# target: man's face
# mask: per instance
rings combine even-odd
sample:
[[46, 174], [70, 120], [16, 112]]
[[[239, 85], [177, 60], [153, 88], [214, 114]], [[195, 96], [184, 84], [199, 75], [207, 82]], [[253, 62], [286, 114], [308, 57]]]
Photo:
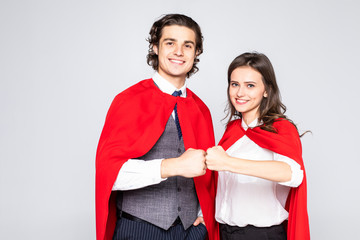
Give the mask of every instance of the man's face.
[[153, 48], [155, 52], [158, 56], [159, 64], [158, 71], [161, 76], [172, 83], [176, 86], [180, 87], [184, 84], [187, 74], [191, 69], [193, 65], [196, 56], [195, 52], [196, 46], [196, 37], [194, 31], [189, 28], [183, 26], [175, 25], [170, 25], [172, 26], [167, 26], [162, 29], [162, 36], [159, 42], [159, 46], [154, 46]]

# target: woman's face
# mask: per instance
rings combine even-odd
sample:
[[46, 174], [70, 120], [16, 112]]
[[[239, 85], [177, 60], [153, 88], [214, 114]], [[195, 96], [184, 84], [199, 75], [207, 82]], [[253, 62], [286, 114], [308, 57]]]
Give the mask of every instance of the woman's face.
[[254, 120], [259, 117], [259, 108], [263, 97], [267, 97], [264, 84], [262, 78], [262, 76], [259, 72], [248, 66], [242, 66], [235, 69], [231, 74], [230, 79], [229, 94], [231, 102], [237, 111], [241, 113], [245, 123], [250, 124]]

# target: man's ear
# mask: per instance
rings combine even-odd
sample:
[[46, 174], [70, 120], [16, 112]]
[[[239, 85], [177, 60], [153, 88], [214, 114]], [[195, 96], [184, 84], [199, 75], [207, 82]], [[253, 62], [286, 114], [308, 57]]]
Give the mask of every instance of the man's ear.
[[200, 52], [200, 49], [197, 49], [195, 52], [195, 58], [199, 56]]
[[153, 51], [154, 51], [157, 56], [158, 54], [158, 47], [155, 45], [153, 45]]

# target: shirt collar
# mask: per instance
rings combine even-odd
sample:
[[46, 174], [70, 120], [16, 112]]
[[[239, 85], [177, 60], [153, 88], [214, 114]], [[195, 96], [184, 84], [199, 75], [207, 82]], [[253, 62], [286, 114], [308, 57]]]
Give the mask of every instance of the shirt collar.
[[256, 119], [252, 121], [248, 126], [242, 118], [242, 120], [241, 124], [243, 129], [246, 130], [250, 127], [251, 128], [253, 128], [262, 124], [258, 122], [258, 118], [256, 118]]
[[179, 89], [178, 89], [172, 84], [164, 78], [157, 72], [156, 71], [152, 78], [161, 91], [168, 94], [172, 95], [176, 90], [181, 90], [182, 94], [181, 93], [181, 97], [186, 97], [186, 93], [187, 85], [185, 81], [185, 84]]

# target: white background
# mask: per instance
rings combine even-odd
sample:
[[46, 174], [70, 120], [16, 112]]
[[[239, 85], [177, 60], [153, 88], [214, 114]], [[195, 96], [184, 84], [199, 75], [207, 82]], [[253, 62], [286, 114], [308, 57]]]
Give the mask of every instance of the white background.
[[288, 0], [220, 1], [191, 0], [175, 1], [96, 1], [92, 0], [32, 1], [1, 0], [0, 5], [0, 239], [95, 239], [94, 187], [95, 171], [95, 153], [99, 137], [109, 105], [116, 94], [138, 81], [152, 76], [153, 71], [146, 63], [148, 44], [145, 40], [153, 22], [165, 13], [182, 13], [190, 16], [200, 24], [204, 37], [204, 53], [200, 56], [199, 72], [188, 80], [189, 87], [198, 94], [209, 107], [212, 113], [217, 142], [223, 133], [225, 121], [221, 122], [226, 101], [226, 74], [228, 65], [238, 55], [246, 51], [258, 51], [266, 54], [274, 65], [282, 95], [283, 101], [288, 108], [287, 115], [297, 123], [300, 131], [309, 130], [313, 131], [302, 138], [304, 159], [308, 177], [308, 206], [312, 239], [355, 239], [357, 235], [360, 197], [358, 193], [359, 145], [359, 74], [360, 54], [359, 41], [360, 5], [358, 1], [292, 1]]

